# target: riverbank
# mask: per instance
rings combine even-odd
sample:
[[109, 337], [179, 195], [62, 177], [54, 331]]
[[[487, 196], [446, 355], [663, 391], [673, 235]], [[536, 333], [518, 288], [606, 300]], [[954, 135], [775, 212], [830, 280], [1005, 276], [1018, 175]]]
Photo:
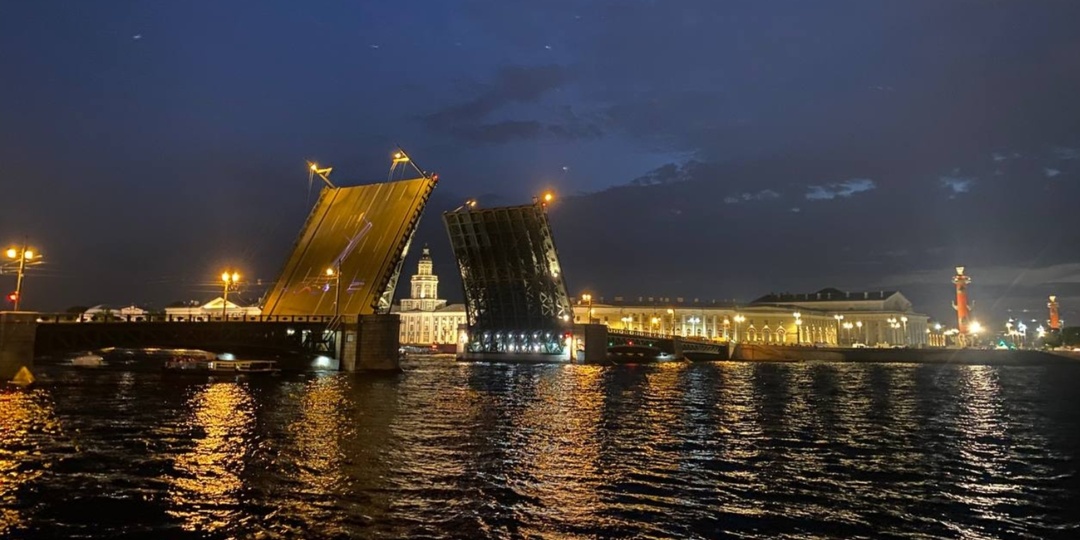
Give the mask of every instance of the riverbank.
[[890, 362], [932, 364], [1024, 365], [1044, 365], [1059, 364], [1080, 365], [1080, 354], [1055, 353], [1032, 350], [931, 349], [884, 349], [862, 348], [828, 348], [747, 344], [737, 344], [730, 359], [741, 361], [816, 361], [839, 362]]

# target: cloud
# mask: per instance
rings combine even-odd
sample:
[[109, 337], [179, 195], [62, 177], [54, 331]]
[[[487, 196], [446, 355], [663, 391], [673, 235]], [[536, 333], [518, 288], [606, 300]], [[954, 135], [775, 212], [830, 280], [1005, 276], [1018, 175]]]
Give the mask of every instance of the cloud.
[[692, 161], [680, 166], [674, 163], [669, 163], [655, 169], [629, 182], [630, 185], [642, 186], [668, 184], [686, 181], [693, 178], [693, 172], [700, 164], [696, 162]]
[[728, 204], [735, 204], [752, 201], [760, 201], [779, 198], [781, 194], [771, 189], [766, 189], [755, 193], [746, 192], [738, 195], [725, 197], [724, 202]]
[[1043, 169], [1044, 174], [1046, 178], [1053, 178], [1061, 174], [1061, 170], [1047, 167]]
[[556, 65], [540, 66], [510, 66], [501, 68], [492, 82], [476, 97], [468, 101], [439, 110], [422, 118], [425, 125], [432, 130], [451, 134], [469, 141], [481, 143], [502, 143], [545, 136], [566, 140], [573, 140], [600, 137], [603, 133], [598, 123], [580, 118], [570, 108], [562, 108], [559, 121], [550, 123], [532, 119], [507, 119], [494, 121], [488, 120], [503, 108], [512, 105], [538, 103], [548, 93], [571, 81], [571, 76], [566, 68]]
[[976, 182], [976, 178], [970, 177], [948, 176], [941, 176], [939, 179], [942, 187], [950, 191], [950, 198], [962, 193], [968, 193], [972, 188]]
[[808, 190], [804, 197], [809, 200], [830, 200], [838, 198], [847, 198], [858, 193], [870, 191], [877, 187], [873, 180], [864, 178], [855, 178], [842, 182], [823, 185], [808, 185]]
[[1055, 147], [1051, 150], [1059, 159], [1068, 160], [1080, 159], [1080, 148], [1062, 147]]

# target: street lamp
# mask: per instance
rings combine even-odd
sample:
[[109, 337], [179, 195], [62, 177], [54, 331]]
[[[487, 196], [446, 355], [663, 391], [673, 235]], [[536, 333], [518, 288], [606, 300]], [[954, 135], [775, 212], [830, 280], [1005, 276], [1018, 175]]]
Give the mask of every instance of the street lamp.
[[733, 341], [738, 342], [738, 337], [739, 325], [746, 320], [744, 316], [740, 315], [735, 315], [733, 319], [735, 323], [734, 333], [734, 337]]
[[227, 306], [228, 304], [227, 299], [230, 286], [234, 286], [239, 282], [240, 276], [237, 272], [231, 272], [226, 271], [222, 273], [221, 278], [223, 282], [223, 293], [222, 316], [222, 320], [227, 320]]
[[696, 324], [702, 320], [696, 316], [693, 316], [688, 319], [688, 321], [692, 326], [691, 335], [692, 336], [696, 337]]
[[853, 323], [849, 322], [844, 322], [843, 325], [842, 325], [846, 332], [847, 341], [848, 341], [850, 345], [851, 340], [851, 330], [854, 326]]
[[588, 303], [588, 318], [587, 323], [592, 324], [593, 309], [592, 306], [592, 295], [588, 293], [581, 294], [581, 301]]
[[801, 345], [802, 342], [801, 331], [802, 322], [801, 317], [801, 313], [796, 311], [793, 315], [795, 319], [795, 323], [797, 332], [797, 344]]
[[340, 263], [338, 263], [337, 268], [327, 268], [325, 272], [328, 278], [333, 280], [335, 289], [334, 308], [334, 314], [335, 318], [340, 317]]
[[836, 343], [839, 347], [840, 343], [840, 339], [841, 331], [840, 333], [841, 326], [841, 322], [844, 318], [844, 316], [836, 313], [833, 317], [836, 321]]
[[653, 328], [653, 333], [657, 332], [656, 328], [659, 324], [660, 322], [660, 318], [655, 316], [654, 315], [651, 319], [651, 325]]
[[7, 258], [17, 261], [17, 276], [16, 289], [13, 295], [13, 307], [14, 311], [19, 311], [21, 300], [21, 290], [27, 264], [34, 264], [35, 259], [40, 259], [40, 255], [36, 254], [24, 244], [21, 248], [12, 247], [6, 250]]
[[863, 321], [856, 321], [855, 324], [858, 329], [857, 333], [858, 333], [861, 344], [862, 342], [865, 346], [866, 342], [865, 335], [863, 331]]
[[909, 345], [909, 341], [908, 337], [906, 323], [907, 325], [908, 318], [905, 316], [901, 316], [900, 321], [903, 327], [903, 345], [905, 346]]
[[671, 317], [671, 335], [674, 339], [675, 333], [675, 311], [672, 309], [667, 309], [667, 313], [672, 316]]
[[622, 321], [624, 326], [624, 330], [630, 331], [630, 326], [633, 320], [633, 316], [626, 316], [621, 318], [621, 322]]

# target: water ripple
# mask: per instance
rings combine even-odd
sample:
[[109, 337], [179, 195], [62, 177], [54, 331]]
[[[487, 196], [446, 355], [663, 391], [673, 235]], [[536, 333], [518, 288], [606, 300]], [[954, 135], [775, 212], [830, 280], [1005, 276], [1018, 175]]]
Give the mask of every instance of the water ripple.
[[610, 367], [580, 366], [475, 365], [433, 361], [413, 363], [400, 376], [385, 378], [332, 374], [243, 379], [163, 378], [160, 374], [63, 370], [43, 373], [46, 383], [30, 392], [0, 392], [0, 536], [349, 538], [514, 538], [804, 538], [808, 537], [1027, 538], [1077, 537], [1080, 531], [1073, 509], [1080, 505], [1076, 466], [1080, 441], [1080, 413], [1071, 400], [1080, 370], [1067, 367], [1022, 367], [732, 363]]

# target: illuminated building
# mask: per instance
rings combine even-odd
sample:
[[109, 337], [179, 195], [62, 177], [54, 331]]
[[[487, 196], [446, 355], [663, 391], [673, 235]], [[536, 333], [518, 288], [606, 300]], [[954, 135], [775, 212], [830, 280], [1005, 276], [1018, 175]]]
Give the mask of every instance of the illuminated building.
[[464, 304], [447, 305], [447, 300], [438, 298], [438, 276], [432, 272], [432, 261], [429, 250], [425, 245], [418, 266], [418, 270], [411, 280], [410, 298], [402, 299], [399, 307], [394, 310], [400, 317], [400, 344], [408, 345], [455, 344], [458, 336], [458, 326], [466, 323], [466, 313]]

